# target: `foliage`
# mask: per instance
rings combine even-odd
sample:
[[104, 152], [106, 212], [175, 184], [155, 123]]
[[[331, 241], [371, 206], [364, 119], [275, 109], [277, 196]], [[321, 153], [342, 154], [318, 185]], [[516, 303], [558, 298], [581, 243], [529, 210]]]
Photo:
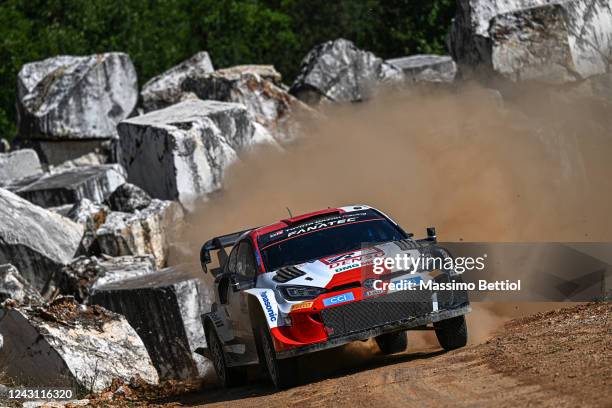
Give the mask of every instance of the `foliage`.
[[17, 73], [23, 64], [60, 54], [83, 55], [108, 51], [125, 51], [134, 61], [141, 83], [202, 49], [208, 51], [216, 67], [253, 63], [273, 63], [289, 84], [295, 75], [302, 58], [315, 44], [341, 37], [354, 41], [356, 45], [386, 58], [418, 53], [444, 53], [444, 36], [455, 9], [451, 0], [171, 0], [5, 0], [0, 3], [0, 136], [13, 138], [15, 130], [15, 94]]

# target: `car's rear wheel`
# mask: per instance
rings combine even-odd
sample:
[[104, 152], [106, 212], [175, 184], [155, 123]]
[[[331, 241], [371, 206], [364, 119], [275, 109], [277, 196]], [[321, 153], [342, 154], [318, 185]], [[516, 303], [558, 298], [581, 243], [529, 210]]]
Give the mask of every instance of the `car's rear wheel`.
[[389, 333], [378, 336], [375, 339], [382, 353], [386, 355], [402, 352], [406, 350], [408, 344], [406, 331], [401, 331], [399, 332]]
[[434, 327], [439, 343], [444, 349], [448, 351], [463, 347], [467, 344], [467, 327], [465, 319], [465, 316], [461, 315], [456, 317], [440, 321], [434, 323]]
[[298, 380], [298, 376], [297, 361], [293, 358], [283, 359], [279, 359], [278, 360], [268, 328], [261, 324], [258, 329], [259, 338], [261, 342], [261, 352], [268, 375], [275, 387], [279, 389], [289, 388], [297, 384]]
[[209, 329], [207, 338], [209, 342], [209, 346], [213, 364], [220, 384], [223, 387], [233, 387], [243, 385], [246, 383], [247, 377], [246, 369], [243, 367], [229, 367], [227, 364], [227, 360], [220, 340], [214, 329]]

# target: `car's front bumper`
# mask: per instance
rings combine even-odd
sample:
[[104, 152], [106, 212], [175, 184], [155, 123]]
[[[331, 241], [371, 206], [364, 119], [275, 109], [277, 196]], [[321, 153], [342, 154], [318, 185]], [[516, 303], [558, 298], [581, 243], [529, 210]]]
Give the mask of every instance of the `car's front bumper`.
[[331, 338], [323, 342], [311, 344], [277, 352], [277, 358], [281, 359], [293, 357], [314, 352], [337, 347], [355, 341], [366, 340], [370, 338], [378, 336], [382, 334], [424, 326], [428, 324], [451, 318], [469, 313], [472, 310], [468, 302], [461, 305], [441, 310], [437, 310], [422, 316], [408, 318], [366, 329], [353, 332], [349, 334]]

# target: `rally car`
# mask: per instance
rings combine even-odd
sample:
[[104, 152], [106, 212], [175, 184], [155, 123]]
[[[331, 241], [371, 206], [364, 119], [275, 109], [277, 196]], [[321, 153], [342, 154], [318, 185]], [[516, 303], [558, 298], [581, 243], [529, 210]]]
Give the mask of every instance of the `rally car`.
[[[461, 281], [461, 277], [451, 268], [422, 266], [408, 269], [388, 268], [375, 260], [409, 254], [411, 260], [420, 257], [449, 257], [448, 252], [437, 245], [434, 227], [427, 229], [427, 237], [417, 240], [379, 210], [363, 205], [327, 209], [286, 219], [277, 223], [213, 238], [203, 245], [200, 255], [203, 270], [214, 275], [216, 298], [210, 312], [201, 316], [208, 347], [198, 349], [199, 353], [211, 359], [221, 385], [229, 387], [245, 383], [247, 365], [261, 364], [277, 389], [292, 386], [297, 382], [296, 357], [360, 340], [375, 339], [382, 353], [389, 354], [404, 351], [407, 346], [407, 330], [434, 329], [442, 348], [449, 350], [464, 346], [468, 340], [464, 315], [470, 311], [467, 293], [462, 290], [433, 290], [422, 284], [430, 281], [445, 283]], [[398, 282], [410, 282], [410, 289], [393, 289]], [[219, 263], [213, 266], [213, 251]]]

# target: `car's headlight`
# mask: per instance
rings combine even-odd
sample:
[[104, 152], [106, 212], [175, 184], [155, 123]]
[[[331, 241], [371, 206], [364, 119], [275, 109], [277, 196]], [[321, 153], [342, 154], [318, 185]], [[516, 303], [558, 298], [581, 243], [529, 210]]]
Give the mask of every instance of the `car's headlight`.
[[280, 291], [284, 298], [291, 301], [300, 300], [307, 300], [315, 298], [326, 290], [325, 288], [321, 288], [306, 286], [279, 286]]

